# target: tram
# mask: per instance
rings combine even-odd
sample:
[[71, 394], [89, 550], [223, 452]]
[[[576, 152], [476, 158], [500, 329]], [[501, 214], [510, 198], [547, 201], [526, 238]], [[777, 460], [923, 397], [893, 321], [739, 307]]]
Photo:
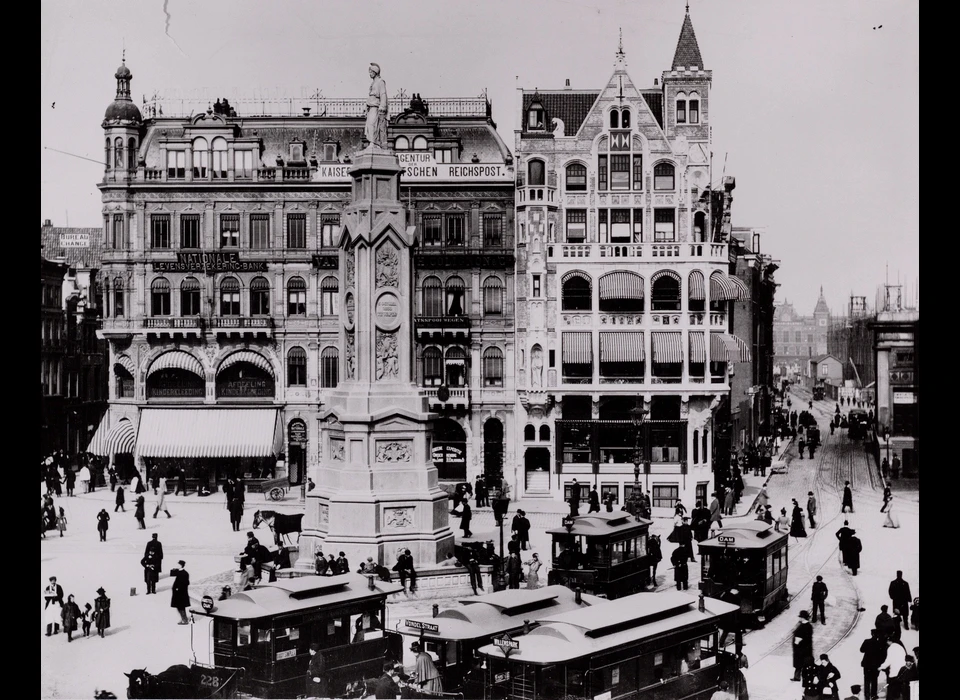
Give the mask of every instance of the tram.
[[645, 590], [650, 584], [650, 560], [647, 550], [647, 542], [650, 520], [636, 517], [624, 511], [596, 512], [563, 519], [562, 527], [546, 531], [552, 538], [552, 567], [548, 575], [548, 584], [565, 586], [598, 596], [611, 599]]
[[870, 427], [869, 415], [865, 410], [858, 408], [853, 408], [848, 413], [848, 434], [850, 439], [862, 440], [867, 438]]
[[404, 641], [403, 637], [413, 637], [434, 657], [446, 692], [460, 693], [469, 698], [482, 698], [482, 676], [469, 673], [475, 668], [476, 650], [502, 635], [518, 636], [529, 632], [543, 618], [605, 602], [602, 598], [588, 595], [580, 595], [563, 586], [554, 585], [532, 590], [524, 589], [507, 590], [459, 600], [458, 607], [437, 612], [433, 615], [411, 617], [399, 619], [394, 630], [387, 630], [388, 646], [398, 660], [402, 652], [405, 668], [414, 665], [415, 660], [409, 650], [411, 640]]
[[[736, 655], [725, 651], [718, 642], [721, 631], [733, 625], [737, 606], [711, 598], [696, 598], [679, 590], [631, 595], [591, 607], [541, 619], [539, 626], [518, 639], [498, 638], [478, 651], [487, 661], [484, 673], [485, 698], [492, 700], [574, 699], [613, 698], [620, 700], [708, 700], [722, 679], [728, 681], [738, 700], [746, 697], [746, 685], [738, 666]], [[743, 645], [740, 632], [734, 631], [737, 650]]]
[[[788, 600], [787, 582], [788, 568], [788, 534], [776, 531], [764, 521], [745, 521], [734, 526], [722, 528], [716, 536], [698, 543], [701, 560], [702, 575], [700, 589], [705, 595], [739, 603], [742, 623], [760, 626], [785, 606]], [[736, 597], [731, 594], [732, 589], [737, 591]]]
[[386, 597], [401, 590], [401, 586], [353, 573], [332, 576], [308, 576], [278, 580], [214, 603], [208, 597], [202, 609], [193, 609], [197, 662], [209, 666], [245, 669], [239, 691], [263, 699], [296, 697], [304, 694], [310, 644], [319, 642], [326, 664], [332, 696], [342, 696], [349, 684], [362, 679], [380, 677], [387, 648], [385, 633]]

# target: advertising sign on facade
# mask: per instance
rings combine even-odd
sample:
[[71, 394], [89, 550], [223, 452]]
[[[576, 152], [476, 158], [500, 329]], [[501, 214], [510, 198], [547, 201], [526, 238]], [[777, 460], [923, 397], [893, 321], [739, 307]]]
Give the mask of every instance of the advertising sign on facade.
[[59, 244], [60, 248], [88, 248], [90, 245], [90, 233], [61, 233], [59, 236]]
[[154, 272], [202, 272], [206, 273], [225, 272], [261, 272], [267, 270], [266, 261], [259, 261], [241, 260], [238, 252], [208, 252], [206, 253], [176, 253], [176, 261], [153, 261], [152, 266]]
[[[439, 163], [433, 160], [432, 154], [414, 154], [397, 154], [401, 165], [404, 169], [402, 178], [406, 181], [431, 182], [455, 182], [488, 181], [512, 182], [514, 178], [513, 174], [503, 163]], [[312, 182], [346, 182], [350, 180], [349, 170], [352, 166], [338, 164], [318, 167], [312, 178]], [[410, 160], [414, 156], [428, 156], [423, 160]]]

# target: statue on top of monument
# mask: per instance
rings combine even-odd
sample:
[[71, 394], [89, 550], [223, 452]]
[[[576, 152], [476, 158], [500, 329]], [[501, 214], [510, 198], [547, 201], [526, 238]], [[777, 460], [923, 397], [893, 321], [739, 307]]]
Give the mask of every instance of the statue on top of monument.
[[370, 63], [369, 74], [372, 80], [367, 101], [367, 113], [365, 127], [365, 135], [371, 148], [388, 149], [387, 136], [387, 127], [389, 100], [385, 82], [380, 76], [380, 68], [378, 64]]

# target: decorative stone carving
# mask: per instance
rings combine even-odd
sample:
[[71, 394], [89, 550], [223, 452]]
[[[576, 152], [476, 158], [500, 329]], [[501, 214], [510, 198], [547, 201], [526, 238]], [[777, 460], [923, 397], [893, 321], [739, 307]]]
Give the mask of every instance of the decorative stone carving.
[[398, 287], [399, 277], [399, 255], [397, 250], [392, 243], [387, 242], [378, 249], [376, 257], [376, 285], [379, 287]]
[[400, 507], [384, 508], [384, 520], [386, 528], [398, 530], [411, 528], [413, 525], [414, 508]]
[[535, 345], [531, 351], [531, 374], [530, 372], [531, 387], [536, 388], [541, 388], [543, 380], [543, 354], [540, 345]]
[[319, 523], [321, 526], [325, 526], [329, 524], [329, 506], [326, 504], [320, 504], [319, 509]]
[[343, 440], [331, 440], [331, 460], [339, 462], [345, 462], [345, 446]]
[[346, 313], [346, 318], [348, 327], [352, 328], [355, 320], [355, 301], [353, 293], [347, 293], [344, 305]]
[[346, 363], [346, 379], [356, 379], [356, 350], [355, 335], [353, 331], [349, 331], [345, 334], [346, 338]]
[[356, 264], [355, 255], [355, 251], [352, 247], [345, 252], [345, 287], [348, 288], [353, 287], [355, 283], [355, 268]]
[[411, 445], [407, 442], [391, 441], [393, 442], [377, 443], [376, 459], [377, 463], [386, 463], [411, 462]]
[[382, 380], [397, 379], [399, 372], [399, 367], [397, 341], [396, 333], [392, 332], [386, 332], [378, 330], [376, 344], [377, 353], [376, 366], [376, 380]]

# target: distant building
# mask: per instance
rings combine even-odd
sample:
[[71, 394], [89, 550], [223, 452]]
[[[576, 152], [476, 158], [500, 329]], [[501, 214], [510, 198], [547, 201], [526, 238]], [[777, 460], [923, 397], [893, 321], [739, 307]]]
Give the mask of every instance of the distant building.
[[776, 372], [781, 378], [788, 379], [801, 377], [808, 360], [827, 353], [827, 339], [831, 313], [823, 295], [823, 287], [811, 317], [798, 314], [792, 303], [786, 301], [776, 306], [774, 317], [773, 334]]
[[804, 384], [809, 388], [824, 383], [837, 387], [843, 382], [843, 371], [842, 364], [839, 359], [834, 356], [829, 354], [825, 354], [811, 359], [807, 361], [806, 370], [804, 374]]

